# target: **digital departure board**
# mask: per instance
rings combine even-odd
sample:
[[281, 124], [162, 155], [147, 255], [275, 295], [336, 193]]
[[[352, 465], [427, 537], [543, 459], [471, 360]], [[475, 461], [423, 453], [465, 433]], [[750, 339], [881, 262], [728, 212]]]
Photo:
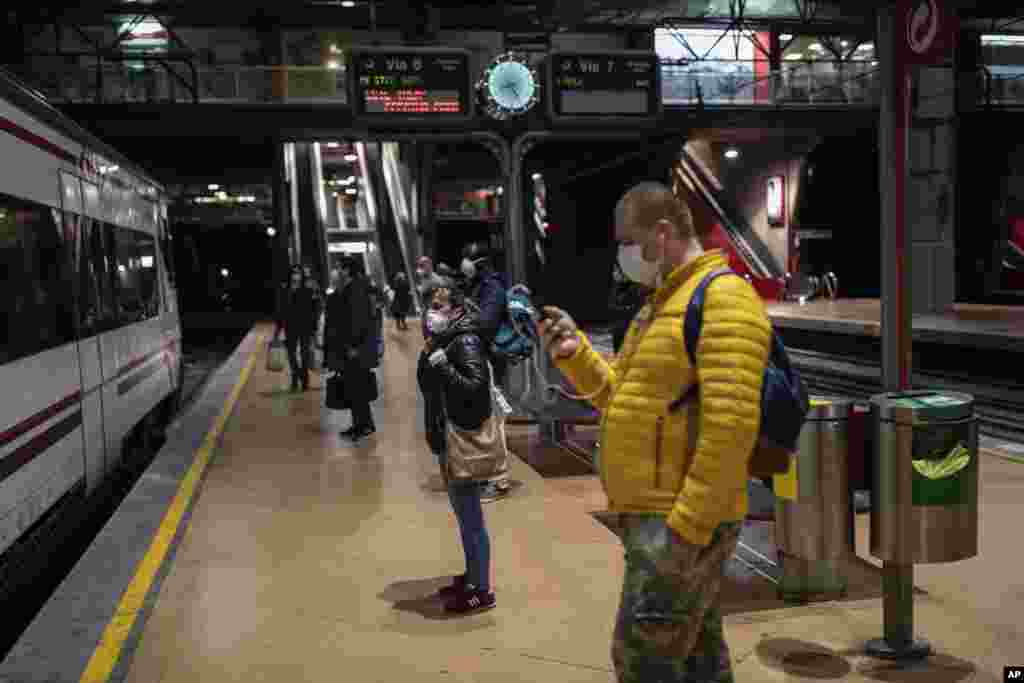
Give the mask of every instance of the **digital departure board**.
[[348, 65], [354, 117], [378, 120], [426, 121], [466, 120], [473, 115], [469, 51], [457, 49], [417, 48], [400, 47], [394, 48], [352, 48]]
[[630, 122], [654, 121], [661, 113], [661, 97], [660, 76], [657, 56], [654, 52], [619, 51], [578, 53], [555, 52], [549, 57], [547, 82], [549, 87], [548, 108], [550, 117], [555, 121]]

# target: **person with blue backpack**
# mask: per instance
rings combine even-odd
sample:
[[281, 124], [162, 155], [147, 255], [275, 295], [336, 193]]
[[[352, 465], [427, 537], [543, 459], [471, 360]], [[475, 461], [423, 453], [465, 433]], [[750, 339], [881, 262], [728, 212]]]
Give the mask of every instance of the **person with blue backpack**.
[[757, 293], [746, 280], [729, 272], [721, 250], [704, 251], [696, 234], [690, 208], [660, 183], [642, 183], [630, 189], [616, 206], [615, 227], [621, 269], [631, 279], [654, 290], [631, 323], [618, 358], [610, 363], [597, 353], [566, 311], [547, 306], [537, 329], [556, 366], [601, 413], [601, 479], [626, 552], [624, 586], [613, 638], [612, 655], [619, 682], [733, 681], [728, 647], [724, 638], [720, 601], [725, 565], [734, 552], [747, 509], [747, 479], [785, 470], [808, 408], [806, 391], [788, 361]]

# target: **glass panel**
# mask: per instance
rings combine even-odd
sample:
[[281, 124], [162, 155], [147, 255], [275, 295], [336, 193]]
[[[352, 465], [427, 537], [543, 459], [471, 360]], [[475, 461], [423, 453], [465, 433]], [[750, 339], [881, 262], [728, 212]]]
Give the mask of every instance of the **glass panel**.
[[8, 362], [74, 341], [75, 337], [75, 321], [69, 259], [65, 245], [61, 213], [55, 209], [0, 194], [0, 275], [5, 284], [0, 295], [0, 315], [3, 319], [0, 331], [0, 362]]

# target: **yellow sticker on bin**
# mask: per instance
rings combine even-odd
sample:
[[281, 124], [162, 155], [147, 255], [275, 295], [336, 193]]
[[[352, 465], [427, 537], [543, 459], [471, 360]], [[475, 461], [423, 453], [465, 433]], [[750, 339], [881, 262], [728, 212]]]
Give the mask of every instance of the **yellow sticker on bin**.
[[791, 454], [789, 468], [785, 473], [781, 474], [773, 475], [773, 485], [774, 493], [777, 498], [793, 501], [797, 500], [798, 489], [797, 468], [797, 463], [796, 454]]

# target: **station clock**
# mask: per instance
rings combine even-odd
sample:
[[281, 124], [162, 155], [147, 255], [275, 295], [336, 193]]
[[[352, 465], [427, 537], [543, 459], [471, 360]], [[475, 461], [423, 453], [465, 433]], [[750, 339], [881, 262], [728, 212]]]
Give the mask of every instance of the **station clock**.
[[505, 53], [496, 57], [490, 62], [476, 86], [484, 111], [494, 119], [503, 120], [523, 115], [535, 106], [539, 100], [540, 86], [536, 70], [530, 65], [525, 56], [514, 53]]

